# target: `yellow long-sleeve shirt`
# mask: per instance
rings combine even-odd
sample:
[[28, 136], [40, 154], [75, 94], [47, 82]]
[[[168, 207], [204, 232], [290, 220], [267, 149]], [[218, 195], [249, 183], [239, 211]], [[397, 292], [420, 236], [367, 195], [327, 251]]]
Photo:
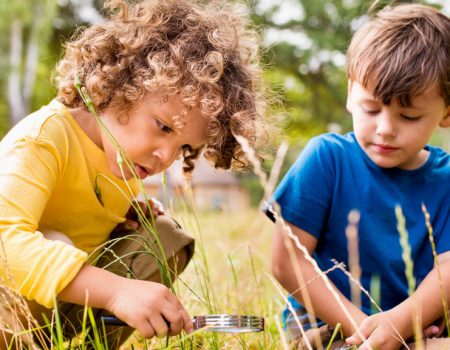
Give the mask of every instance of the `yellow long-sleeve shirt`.
[[[138, 186], [135, 180], [127, 181], [133, 192], [127, 188], [127, 183], [113, 175], [109, 169], [104, 152], [93, 143], [64, 106], [57, 101], [53, 102], [27, 117], [14, 127], [0, 143], [0, 283], [6, 283], [15, 288], [28, 299], [49, 307], [53, 306], [53, 296], [63, 290], [76, 275], [87, 259], [87, 255], [107, 240], [109, 234], [116, 225], [123, 221], [132, 199], [137, 192]], [[62, 242], [48, 240], [40, 233], [44, 230], [53, 230], [61, 232], [71, 239], [75, 246], [68, 245]], [[94, 190], [95, 186], [101, 191], [101, 203]]]

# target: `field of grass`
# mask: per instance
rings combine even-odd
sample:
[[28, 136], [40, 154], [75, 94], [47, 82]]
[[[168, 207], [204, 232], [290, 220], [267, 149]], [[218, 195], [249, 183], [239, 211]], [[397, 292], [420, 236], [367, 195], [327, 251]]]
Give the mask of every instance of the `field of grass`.
[[[187, 268], [175, 282], [173, 289], [191, 316], [214, 314], [247, 314], [265, 317], [266, 327], [265, 332], [244, 334], [216, 333], [200, 330], [189, 336], [183, 335], [171, 338], [144, 340], [136, 333], [123, 345], [121, 349], [180, 349], [184, 350], [217, 349], [247, 349], [256, 350], [289, 349], [280, 321], [280, 314], [285, 304], [285, 294], [271, 276], [270, 265], [273, 223], [255, 208], [237, 212], [200, 212], [181, 202], [170, 214], [181, 223], [185, 230], [196, 238], [196, 254]], [[94, 346], [88, 345], [82, 340], [78, 345], [69, 347], [67, 339], [63, 340], [57, 318], [52, 320], [55, 330], [50, 348], [58, 349], [88, 349], [103, 350], [108, 348], [101, 341], [98, 335], [103, 333], [101, 327], [94, 327]], [[267, 178], [256, 161], [253, 169], [260, 179], [267, 195], [271, 193], [281, 164], [273, 167], [275, 176]], [[408, 239], [406, 231], [399, 229], [403, 250], [408, 253]], [[243, 140], [238, 140], [251, 159], [255, 159]], [[118, 160], [120, 166], [125, 159], [118, 150]], [[407, 269], [406, 273], [409, 281], [415, 282]], [[297, 248], [305, 250], [297, 241]], [[416, 285], [411, 284], [411, 292]], [[287, 236], [293, 238], [287, 230]], [[19, 349], [28, 349], [20, 345]]]
[[[272, 233], [274, 224], [259, 211], [255, 209], [233, 212], [198, 212], [180, 204], [181, 209], [170, 211], [170, 215], [177, 219], [187, 231], [196, 238], [196, 253], [187, 268], [175, 282], [173, 289], [191, 316], [214, 314], [244, 314], [265, 317], [265, 331], [260, 333], [233, 334], [229, 333], [217, 333], [200, 330], [191, 335], [184, 334], [176, 337], [164, 338], [142, 339], [136, 331], [120, 349], [180, 349], [184, 350], [217, 349], [248, 349], [252, 350], [293, 349], [287, 344], [279, 316], [285, 305], [285, 294], [271, 275], [270, 268]], [[53, 319], [53, 334], [52, 345], [43, 349], [57, 349], [104, 350], [108, 348], [101, 339], [102, 327], [95, 327], [94, 336], [97, 332], [92, 347], [92, 339], [86, 339], [69, 347], [68, 340], [62, 338], [56, 319]], [[407, 234], [402, 228], [402, 217], [399, 211], [398, 216], [400, 237], [407, 243]], [[25, 345], [8, 349], [29, 349]]]
[[166, 339], [154, 339], [145, 344], [138, 340], [129, 341], [123, 348], [130, 348], [132, 343], [136, 349], [159, 349], [164, 348], [199, 349], [283, 349], [280, 337], [280, 313], [284, 305], [283, 296], [278, 291], [270, 275], [270, 250], [273, 225], [264, 215], [254, 208], [244, 212], [213, 212], [194, 215], [186, 213], [176, 215], [186, 230], [196, 237], [196, 254], [186, 270], [175, 284], [175, 288], [180, 299], [191, 316], [221, 313], [234, 314], [247, 314], [265, 317], [266, 332], [236, 335], [225, 333], [217, 333], [197, 331], [194, 335], [184, 340], [172, 337], [167, 344]]
[[[273, 223], [256, 209], [249, 209], [243, 212], [206, 212], [200, 213], [186, 209], [171, 213], [196, 240], [196, 253], [187, 268], [175, 282], [173, 289], [191, 316], [214, 314], [244, 314], [265, 317], [265, 331], [258, 333], [235, 334], [198, 331], [192, 335], [148, 340], [142, 339], [136, 331], [120, 349], [187, 349], [285, 349], [280, 322], [280, 313], [284, 306], [284, 294], [279, 292], [270, 274], [270, 251]], [[44, 349], [68, 349], [68, 339], [63, 339], [56, 319], [52, 319], [54, 333], [51, 346], [44, 346]], [[103, 350], [108, 348], [99, 336], [92, 347], [87, 344], [92, 342], [92, 338], [82, 340], [76, 344], [72, 341], [70, 349], [90, 349]], [[15, 304], [17, 309], [25, 309], [25, 302], [19, 297], [11, 292], [10, 296], [16, 300]], [[21, 334], [29, 335], [32, 328], [36, 329], [37, 325], [30, 315], [28, 330]], [[29, 349], [25, 344], [18, 340], [19, 346], [15, 341], [10, 349]], [[99, 325], [93, 333], [104, 334], [102, 329]], [[0, 328], [5, 329], [5, 324]]]

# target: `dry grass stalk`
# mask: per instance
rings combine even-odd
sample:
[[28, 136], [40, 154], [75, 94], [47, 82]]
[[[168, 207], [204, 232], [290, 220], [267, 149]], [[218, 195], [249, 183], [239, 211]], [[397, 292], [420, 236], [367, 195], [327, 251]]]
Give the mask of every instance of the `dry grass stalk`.
[[268, 192], [268, 182], [266, 173], [263, 170], [260, 161], [256, 155], [254, 150], [250, 145], [247, 139], [239, 135], [234, 135], [236, 141], [241, 145], [242, 151], [246, 154], [247, 158], [253, 166], [253, 171], [258, 178], [262, 186], [265, 191], [265, 195], [271, 195]]
[[275, 187], [279, 177], [283, 163], [289, 147], [287, 142], [282, 142], [278, 150], [272, 167], [267, 185], [264, 189], [265, 191], [264, 198], [268, 198], [272, 193]]
[[[302, 252], [306, 260], [311, 263], [314, 269], [317, 273], [321, 277], [325, 284], [325, 285], [337, 302], [344, 314], [350, 322], [353, 327], [358, 335], [363, 341], [367, 340], [363, 334], [359, 330], [359, 328], [356, 322], [348, 311], [326, 275], [322, 271], [318, 265], [315, 259], [311, 257], [311, 256], [305, 247], [300, 243], [298, 237], [293, 234], [291, 228], [288, 226], [277, 212], [275, 212], [276, 221], [281, 223], [284, 231], [295, 243], [296, 247]], [[369, 344], [370, 349], [372, 349], [370, 346]]]
[[[337, 261], [333, 260], [334, 263], [336, 267], [340, 269], [342, 272], [346, 274], [350, 281], [358, 287], [360, 291], [366, 295], [369, 299], [370, 301], [380, 313], [384, 311], [381, 308], [366, 289], [362, 286], [359, 279], [355, 279], [351, 273], [345, 269], [345, 268], [342, 263], [338, 263]], [[406, 350], [410, 350], [410, 349], [407, 344], [393, 324], [393, 323], [388, 320], [389, 323], [392, 328], [396, 334], [396, 339], [400, 341], [402, 343]]]
[[[402, 248], [402, 257], [405, 264], [405, 272], [408, 284], [408, 292], [409, 296], [413, 298], [416, 287], [416, 280], [414, 274], [414, 264], [411, 257], [411, 248], [409, 244], [409, 237], [408, 232], [406, 228], [406, 221], [401, 208], [398, 204], [395, 208], [395, 212], [397, 220], [397, 227], [400, 237], [400, 244]], [[412, 314], [412, 318], [414, 333], [415, 345], [417, 350], [421, 350], [423, 347], [422, 330], [421, 323], [421, 316], [418, 308], [416, 303], [412, 303], [413, 305]]]
[[[325, 271], [321, 271], [323, 272], [320, 274], [328, 274], [337, 269], [340, 269], [345, 268], [345, 264], [341, 262], [342, 263], [335, 262], [335, 265], [329, 269]], [[317, 276], [313, 278], [308, 281], [303, 285], [299, 288], [291, 293], [291, 295], [298, 292], [305, 288], [310, 284], [319, 278], [321, 278], [321, 275], [318, 275]]]
[[440, 265], [437, 253], [433, 235], [434, 235], [433, 228], [431, 222], [430, 215], [426, 208], [425, 204], [422, 204], [422, 210], [424, 214], [426, 223], [426, 228], [427, 226], [429, 240], [431, 245], [435, 268], [437, 269], [439, 284], [443, 306], [444, 313], [444, 317], [447, 333], [450, 334], [450, 326], [448, 312], [449, 308], [447, 302], [446, 291], [443, 284], [442, 274], [441, 272]]
[[[298, 284], [301, 290], [309, 281], [305, 281], [305, 279], [299, 265], [297, 263], [297, 259], [292, 242], [287, 235], [283, 235], [283, 239], [284, 243], [289, 255], [290, 260], [294, 269], [294, 273]], [[315, 315], [314, 308], [307, 288], [306, 290], [302, 291], [303, 301], [309, 320], [310, 324], [316, 324], [317, 322]], [[318, 333], [314, 340], [316, 346], [319, 350], [323, 350], [323, 345]], [[289, 309], [294, 317], [297, 324], [299, 325], [301, 322], [299, 321], [295, 311], [290, 303], [288, 303]], [[302, 334], [305, 344], [307, 344], [308, 350], [311, 346], [307, 338]]]
[[[359, 212], [353, 209], [348, 216], [348, 225], [346, 229], [346, 234], [348, 245], [349, 268], [350, 272], [354, 279], [359, 281], [361, 277], [361, 268], [359, 264], [358, 230], [358, 226], [360, 218]], [[354, 304], [359, 308], [361, 308], [361, 289], [359, 289], [357, 284], [351, 284], [351, 299]]]
[[[234, 135], [236, 139], [240, 144], [248, 159], [253, 166], [253, 172], [257, 175], [264, 190], [264, 196], [263, 200], [269, 198], [277, 182], [284, 159], [288, 149], [288, 145], [287, 142], [283, 142], [279, 147], [269, 179], [267, 181], [267, 175], [263, 170], [261, 164], [254, 151], [250, 146], [247, 139], [239, 135]], [[296, 256], [291, 241], [285, 238], [284, 242], [294, 269], [295, 276], [300, 287], [306, 283], [302, 273], [296, 262]], [[307, 290], [302, 294], [304, 299], [305, 307], [308, 311], [308, 316], [310, 319], [311, 324], [315, 324], [316, 320], [310, 296], [309, 297]], [[296, 322], [301, 330], [303, 329], [291, 305], [288, 304], [294, 317]], [[319, 350], [323, 349], [323, 345], [320, 338], [316, 336], [315, 341], [316, 345]], [[309, 349], [311, 346], [306, 340], [306, 342]], [[306, 339], [303, 333], [302, 334], [303, 338]]]
[[25, 299], [19, 292], [13, 277], [9, 269], [3, 240], [0, 238], [1, 252], [1, 268], [6, 276], [0, 276], [0, 329], [2, 340], [0, 340], [0, 345], [2, 341], [6, 344], [10, 343], [11, 345], [16, 344], [16, 348], [40, 349], [33, 338], [33, 332], [37, 340], [44, 348], [47, 348], [45, 340], [46, 336], [42, 331], [37, 321], [33, 316]]
[[[367, 340], [361, 333], [357, 324], [343, 303], [326, 275], [325, 276], [317, 263], [311, 256], [304, 245], [299, 240], [297, 236], [293, 234], [292, 230], [285, 222], [279, 214], [275, 210], [274, 214], [276, 222], [281, 224], [281, 227], [283, 231], [290, 239], [294, 241], [295, 245], [303, 254], [306, 260], [311, 263], [314, 269], [321, 277], [325, 284], [325, 285], [335, 299], [345, 315], [363, 341]], [[234, 135], [236, 139], [240, 144], [248, 159], [253, 166], [253, 170], [258, 177], [265, 191], [265, 195], [271, 195], [267, 189], [268, 184], [266, 175], [262, 169], [261, 164], [254, 151], [249, 145], [248, 141], [243, 137], [238, 135]], [[370, 344], [368, 348], [372, 349]]]
[[[283, 328], [279, 319], [280, 318], [275, 318], [275, 321], [276, 327], [280, 336], [281, 343], [282, 345], [282, 349], [289, 350], [288, 344]], [[276, 282], [273, 283], [276, 285]]]
[[[277, 291], [283, 299], [288, 308], [292, 315], [296, 316], [295, 310], [292, 306], [292, 305], [288, 300], [286, 296], [284, 291], [280, 288], [278, 283], [274, 280], [272, 276], [269, 276], [270, 279], [277, 290]], [[307, 348], [309, 350], [313, 350], [311, 345], [309, 342], [302, 324], [298, 318], [299, 317], [295, 317], [295, 321], [299, 329], [303, 339], [305, 340], [304, 344]]]

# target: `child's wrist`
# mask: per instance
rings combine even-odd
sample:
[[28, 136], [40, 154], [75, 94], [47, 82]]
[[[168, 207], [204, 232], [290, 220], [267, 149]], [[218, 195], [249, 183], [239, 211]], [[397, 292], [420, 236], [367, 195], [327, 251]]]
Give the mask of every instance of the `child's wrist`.
[[386, 312], [388, 315], [388, 319], [392, 324], [395, 329], [396, 333], [401, 336], [402, 339], [407, 339], [411, 337], [414, 333], [413, 328], [413, 314], [411, 309], [404, 304], [400, 304], [392, 309]]
[[126, 283], [127, 279], [118, 275], [112, 274], [110, 282], [107, 287], [108, 291], [104, 295], [105, 297], [103, 301], [104, 305], [103, 308], [109, 312], [114, 313], [116, 306], [121, 295], [126, 294], [127, 285]]

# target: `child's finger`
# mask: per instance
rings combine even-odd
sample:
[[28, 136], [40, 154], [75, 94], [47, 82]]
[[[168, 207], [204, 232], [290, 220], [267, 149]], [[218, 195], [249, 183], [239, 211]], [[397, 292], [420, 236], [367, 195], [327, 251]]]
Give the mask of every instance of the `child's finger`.
[[438, 331], [437, 334], [434, 335], [437, 337], [443, 336], [442, 335], [443, 333], [446, 328], [446, 322], [444, 317], [442, 318], [441, 318], [440, 322], [437, 327], [438, 327]]
[[180, 311], [181, 314], [183, 319], [183, 327], [185, 331], [189, 334], [193, 332], [194, 332], [194, 326], [191, 318], [187, 311], [186, 311], [183, 306], [182, 309]]
[[143, 323], [135, 326], [132, 328], [136, 328], [139, 332], [144, 338], [148, 339], [152, 338], [156, 334], [154, 329], [151, 324], [148, 320], [146, 320]]
[[150, 323], [152, 327], [155, 331], [157, 337], [161, 338], [166, 336], [169, 330], [169, 326], [166, 321], [160, 314], [156, 314], [150, 319]]
[[143, 201], [136, 201], [136, 205], [138, 205], [140, 209], [140, 212], [142, 212], [144, 216], [147, 216], [149, 212], [149, 207], [147, 203]]
[[140, 223], [139, 222], [135, 220], [127, 219], [125, 222], [125, 224], [129, 226], [131, 228], [136, 230], [139, 229], [140, 225]]
[[349, 344], [352, 345], [359, 345], [364, 341], [364, 337], [366, 340], [371, 333], [372, 333], [373, 329], [373, 327], [372, 322], [368, 321], [368, 319], [365, 319], [361, 324], [358, 330], [358, 332], [356, 332], [351, 336], [344, 340]]
[[170, 305], [169, 303], [170, 307], [164, 309], [162, 313], [163, 313], [164, 318], [166, 319], [169, 324], [169, 335], [174, 336], [172, 335], [177, 335], [183, 330], [184, 324], [184, 320], [181, 313], [180, 312], [176, 307], [175, 309], [171, 303]]
[[164, 207], [162, 203], [160, 201], [153, 197], [152, 197], [150, 198], [149, 199], [149, 203], [151, 207], [152, 211], [155, 216], [164, 214]]
[[379, 349], [374, 345], [370, 344], [370, 341], [367, 341], [362, 344], [362, 345], [358, 347], [358, 350], [370, 350]]
[[435, 325], [431, 325], [431, 326], [426, 327], [423, 332], [423, 334], [425, 338], [429, 338], [434, 337], [438, 335], [440, 331], [440, 329], [439, 327]]
[[193, 332], [194, 330], [193, 324], [191, 318], [189, 314], [174, 294], [170, 294], [167, 298], [171, 304], [175, 307], [182, 319], [182, 327], [188, 334]]

